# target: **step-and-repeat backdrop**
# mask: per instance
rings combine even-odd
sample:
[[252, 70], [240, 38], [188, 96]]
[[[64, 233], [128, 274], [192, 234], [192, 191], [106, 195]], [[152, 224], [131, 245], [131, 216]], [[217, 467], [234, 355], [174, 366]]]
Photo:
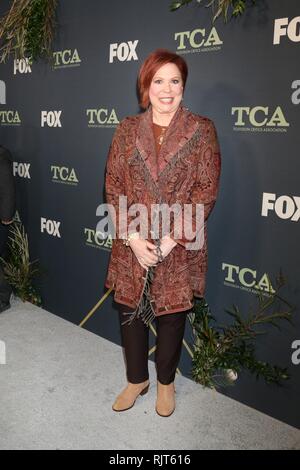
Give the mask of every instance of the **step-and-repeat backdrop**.
[[[139, 113], [136, 82], [139, 68], [149, 53], [160, 46], [182, 55], [188, 63], [189, 74], [183, 104], [193, 112], [209, 117], [215, 122], [221, 147], [222, 170], [218, 200], [209, 220], [209, 269], [207, 278], [206, 299], [220, 324], [231, 320], [225, 310], [236, 304], [244, 316], [258, 305], [255, 292], [259, 289], [266, 295], [269, 288], [268, 275], [273, 286], [281, 268], [288, 282], [280, 294], [295, 306], [299, 305], [299, 226], [300, 210], [299, 177], [300, 82], [299, 63], [300, 41], [300, 6], [298, 1], [260, 0], [240, 18], [225, 25], [220, 18], [213, 26], [211, 9], [199, 8], [196, 2], [175, 12], [169, 10], [170, 0], [100, 2], [95, 0], [64, 0], [59, 3], [57, 15], [58, 27], [53, 47], [54, 66], [42, 62], [32, 63], [28, 59], [16, 61], [12, 58], [0, 66], [0, 144], [11, 151], [17, 188], [17, 214], [28, 232], [32, 259], [38, 259], [44, 272], [39, 282], [44, 308], [78, 325], [90, 311], [95, 310], [83, 327], [118, 344], [121, 336], [112, 292], [100, 303], [107, 290], [104, 286], [112, 239], [104, 241], [96, 234], [96, 209], [104, 200], [104, 172], [108, 150], [117, 124], [126, 116]], [[284, 387], [269, 386], [247, 373], [241, 373], [235, 385], [221, 392], [292, 425], [299, 426], [300, 344], [299, 319], [295, 313], [295, 326], [283, 322], [280, 331], [270, 325], [257, 343], [257, 354], [260, 359], [289, 368], [291, 378]], [[191, 365], [191, 353], [184, 345], [178, 372], [189, 377]], [[0, 4], [0, 15], [4, 14], [12, 2], [5, 0]], [[185, 341], [190, 346], [191, 330], [187, 322]], [[124, 370], [123, 358], [120, 354], [120, 372]], [[155, 343], [154, 334], [150, 332], [150, 342]]]

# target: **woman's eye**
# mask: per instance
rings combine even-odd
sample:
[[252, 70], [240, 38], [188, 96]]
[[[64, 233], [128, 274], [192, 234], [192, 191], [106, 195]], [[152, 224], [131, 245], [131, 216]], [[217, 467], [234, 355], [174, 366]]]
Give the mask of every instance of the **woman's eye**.
[[[171, 81], [174, 83], [177, 84], [179, 83], [179, 80], [177, 79], [175, 79]], [[158, 79], [154, 81], [154, 82], [158, 84], [162, 82], [162, 80]]]

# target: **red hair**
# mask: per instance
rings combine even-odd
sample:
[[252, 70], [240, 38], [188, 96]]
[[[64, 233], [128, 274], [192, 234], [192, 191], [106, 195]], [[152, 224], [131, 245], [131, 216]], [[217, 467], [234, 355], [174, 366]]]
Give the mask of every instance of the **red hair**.
[[159, 48], [152, 52], [146, 59], [142, 65], [139, 72], [138, 79], [138, 88], [140, 99], [140, 104], [141, 108], [145, 109], [149, 106], [150, 102], [149, 97], [149, 90], [151, 82], [155, 74], [160, 67], [168, 63], [174, 63], [178, 68], [180, 72], [183, 83], [183, 88], [184, 90], [188, 74], [188, 67], [186, 62], [181, 56], [166, 49]]

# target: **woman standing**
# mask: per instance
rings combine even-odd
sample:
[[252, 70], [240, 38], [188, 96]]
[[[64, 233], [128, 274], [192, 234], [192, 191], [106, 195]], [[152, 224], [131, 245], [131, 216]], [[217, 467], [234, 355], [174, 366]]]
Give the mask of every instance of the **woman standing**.
[[[139, 72], [138, 83], [141, 107], [146, 110], [143, 114], [125, 117], [115, 131], [107, 159], [105, 186], [107, 201], [111, 206], [115, 215], [115, 233], [105, 286], [115, 290], [114, 300], [118, 303], [122, 340], [125, 351], [128, 384], [113, 403], [113, 411], [125, 411], [133, 406], [137, 397], [146, 393], [149, 387], [148, 355], [149, 323], [155, 319], [157, 330], [156, 354], [157, 382], [156, 412], [161, 416], [170, 416], [175, 409], [175, 393], [174, 380], [180, 357], [186, 317], [194, 305], [194, 297], [204, 297], [207, 262], [207, 219], [216, 201], [221, 167], [220, 149], [214, 123], [208, 118], [190, 112], [182, 103], [188, 72], [187, 64], [181, 56], [165, 49], [157, 49], [147, 57]], [[163, 204], [170, 208], [174, 203], [182, 209], [186, 205], [190, 205], [193, 236], [187, 235], [182, 224], [178, 225], [178, 214], [171, 217], [167, 231], [153, 229], [153, 208]], [[139, 229], [131, 227], [137, 216], [119, 209], [120, 196], [126, 196], [128, 208], [140, 203], [147, 211], [141, 211]], [[202, 225], [199, 229], [199, 206], [203, 209]], [[202, 231], [202, 244], [194, 244]]]

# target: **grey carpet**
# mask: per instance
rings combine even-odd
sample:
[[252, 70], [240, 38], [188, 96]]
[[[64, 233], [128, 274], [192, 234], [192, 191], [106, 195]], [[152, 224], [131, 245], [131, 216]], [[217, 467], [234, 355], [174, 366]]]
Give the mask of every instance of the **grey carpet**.
[[147, 395], [138, 398], [134, 407], [127, 412], [117, 413], [112, 411], [111, 406], [116, 396], [126, 384], [122, 351], [120, 347], [92, 333], [29, 303], [24, 303], [17, 299], [12, 299], [12, 308], [0, 314], [0, 339], [6, 343], [6, 364], [0, 364], [0, 449], [160, 449], [164, 450], [173, 449], [185, 450], [198, 449], [300, 449], [300, 431], [214, 391], [208, 390], [181, 375], [176, 377], [176, 395], [177, 407], [175, 412], [170, 418], [161, 418], [154, 411], [156, 391], [154, 363], [149, 362], [151, 387]]

